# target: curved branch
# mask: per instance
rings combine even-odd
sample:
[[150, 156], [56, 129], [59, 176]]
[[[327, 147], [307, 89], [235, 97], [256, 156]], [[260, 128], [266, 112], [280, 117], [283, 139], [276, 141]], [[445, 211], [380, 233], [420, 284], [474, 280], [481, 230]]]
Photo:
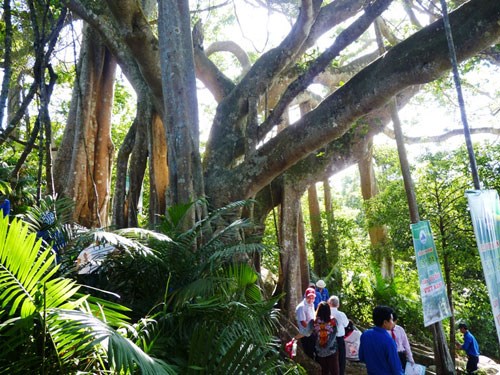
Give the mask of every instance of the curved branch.
[[318, 38], [334, 27], [354, 16], [361, 11], [366, 4], [366, 0], [338, 0], [332, 2], [329, 4], [322, 7], [318, 16], [305, 43], [304, 43], [302, 52], [314, 45]]
[[212, 94], [218, 103], [230, 93], [234, 89], [235, 85], [230, 79], [221, 72], [218, 68], [206, 55], [204, 51], [200, 48], [195, 47], [193, 50], [194, 54], [195, 67], [196, 71], [196, 77], [201, 80], [206, 87]]
[[[404, 136], [404, 142], [407, 144], [436, 143], [441, 143], [455, 136], [463, 135], [464, 131], [463, 129], [453, 129], [442, 134], [433, 136], [420, 136], [416, 137]], [[491, 127], [482, 127], [478, 128], [471, 128], [470, 131], [471, 134], [489, 134], [500, 135], [500, 129]], [[389, 128], [384, 128], [383, 133], [391, 139], [395, 139], [394, 130]]]
[[205, 55], [209, 56], [214, 53], [219, 52], [229, 52], [233, 54], [237, 59], [242, 67], [242, 74], [248, 71], [251, 67], [250, 60], [247, 53], [236, 43], [232, 41], [219, 41], [213, 43], [205, 49]]

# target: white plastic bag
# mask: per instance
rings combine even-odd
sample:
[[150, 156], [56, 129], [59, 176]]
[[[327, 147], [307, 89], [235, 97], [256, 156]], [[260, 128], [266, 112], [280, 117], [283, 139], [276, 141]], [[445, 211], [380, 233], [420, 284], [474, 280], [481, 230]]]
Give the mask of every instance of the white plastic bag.
[[405, 371], [405, 375], [425, 375], [426, 369], [427, 368], [423, 365], [417, 364], [413, 364], [413, 365], [409, 362], [407, 362], [406, 365]]

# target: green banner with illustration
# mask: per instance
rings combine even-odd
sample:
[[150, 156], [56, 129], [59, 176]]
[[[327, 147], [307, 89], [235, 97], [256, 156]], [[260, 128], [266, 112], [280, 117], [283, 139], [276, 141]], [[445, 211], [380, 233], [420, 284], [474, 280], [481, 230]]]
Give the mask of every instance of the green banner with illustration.
[[500, 203], [498, 194], [496, 190], [471, 190], [466, 192], [478, 248], [481, 260], [486, 283], [492, 308], [498, 339], [500, 342]]
[[429, 221], [421, 221], [411, 225], [412, 234], [418, 271], [421, 297], [423, 309], [424, 322], [424, 326], [428, 326], [451, 316], [451, 312], [445, 286], [435, 245], [431, 230]]

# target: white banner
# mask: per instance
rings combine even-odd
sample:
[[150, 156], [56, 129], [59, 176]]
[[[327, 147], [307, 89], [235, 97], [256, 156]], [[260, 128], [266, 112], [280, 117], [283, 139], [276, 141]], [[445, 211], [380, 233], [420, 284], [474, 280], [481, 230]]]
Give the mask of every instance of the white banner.
[[466, 192], [478, 248], [491, 304], [499, 342], [500, 342], [500, 307], [499, 303], [500, 297], [500, 201], [496, 190], [471, 190]]

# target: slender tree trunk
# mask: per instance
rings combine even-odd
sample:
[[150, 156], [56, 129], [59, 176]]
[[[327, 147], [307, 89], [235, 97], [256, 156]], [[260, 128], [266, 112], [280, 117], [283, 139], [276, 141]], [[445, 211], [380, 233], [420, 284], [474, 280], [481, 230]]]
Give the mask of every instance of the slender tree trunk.
[[326, 255], [325, 239], [322, 231], [321, 220], [321, 214], [317, 192], [316, 185], [312, 184], [308, 189], [309, 214], [311, 227], [311, 249], [313, 253], [314, 261], [314, 271], [318, 277], [323, 277], [329, 272], [330, 266]]
[[90, 227], [100, 227], [108, 225], [107, 219], [110, 193], [111, 168], [113, 149], [111, 138], [111, 113], [113, 101], [114, 80], [116, 67], [116, 61], [102, 44], [98, 35], [88, 27], [84, 25], [83, 38], [77, 77], [74, 87], [70, 111], [62, 142], [55, 163], [55, 185], [56, 191], [59, 195], [71, 198], [76, 202], [74, 219], [82, 225]]
[[302, 210], [300, 208], [299, 213], [299, 222], [298, 226], [297, 237], [299, 256], [299, 262], [301, 286], [302, 286], [301, 290], [304, 291], [309, 286], [310, 280], [310, 273], [309, 264], [307, 256], [306, 240], [305, 235], [305, 227], [304, 223]]
[[[370, 225], [368, 229], [371, 244], [372, 256], [376, 263], [379, 265], [382, 276], [388, 280], [394, 277], [394, 263], [391, 251], [388, 245], [387, 231], [385, 225]], [[376, 183], [375, 172], [373, 166], [373, 143], [371, 138], [366, 144], [367, 146], [363, 155], [359, 158], [358, 165], [361, 189], [363, 199], [366, 201], [374, 197], [378, 194], [378, 189]]]
[[[152, 100], [148, 97], [147, 90], [139, 90], [136, 117], [118, 153], [116, 180], [113, 208], [113, 223], [118, 227], [138, 227], [138, 210], [148, 158], [150, 156], [150, 172], [152, 176], [166, 176], [168, 170], [166, 166], [166, 148], [162, 153], [161, 149], [156, 150], [155, 145], [159, 143], [165, 145], [165, 139], [163, 125], [154, 109]], [[155, 191], [163, 184], [154, 177], [150, 182], [151, 191]], [[150, 198], [150, 208], [157, 209], [158, 198], [154, 192]], [[162, 211], [150, 212], [152, 218], [165, 213], [165, 206], [163, 203]], [[160, 134], [150, 135], [153, 127], [160, 129]], [[152, 172], [155, 167], [160, 168], [156, 174]], [[163, 186], [163, 202], [166, 186]], [[159, 158], [162, 163], [158, 163]], [[158, 120], [159, 124], [155, 125]]]
[[3, 65], [3, 76], [2, 83], [0, 91], [0, 127], [4, 126], [3, 125], [3, 121], [5, 110], [5, 106], [7, 101], [12, 73], [11, 57], [12, 45], [12, 33], [11, 8], [10, 0], [3, 0], [3, 15], [2, 19], [4, 22], [4, 42]]
[[138, 119], [136, 117], [125, 138], [118, 152], [116, 164], [116, 175], [113, 199], [113, 208], [112, 225], [117, 228], [126, 228], [128, 221], [128, 212], [126, 199], [127, 189], [128, 166], [128, 162], [134, 146], [136, 130], [138, 125]]
[[[449, 332], [450, 342], [450, 354], [453, 361], [455, 364], [455, 353], [456, 355], [455, 346], [456, 341], [455, 328], [455, 319], [453, 301], [453, 292], [451, 278], [451, 272], [447, 238], [446, 228], [443, 217], [440, 214], [439, 218], [439, 222], [438, 226], [439, 230], [439, 235], [441, 239], [441, 246], [443, 259], [445, 283], [446, 283], [447, 294], [451, 312]], [[441, 213], [446, 210], [441, 206], [443, 205], [440, 196], [439, 192], [435, 191], [435, 194], [437, 202], [437, 211]]]
[[150, 100], [147, 100], [147, 96], [141, 95], [138, 101], [137, 108], [138, 123], [134, 145], [129, 163], [129, 187], [127, 197], [127, 216], [128, 220], [127, 227], [137, 227], [138, 223], [139, 205], [144, 177], [147, 164], [148, 154], [148, 127], [150, 127], [153, 120], [153, 107]]
[[327, 256], [334, 270], [335, 286], [338, 292], [342, 290], [343, 285], [342, 270], [342, 264], [340, 254], [340, 249], [337, 235], [331, 188], [328, 178], [326, 178], [323, 182], [325, 201], [325, 214], [327, 230], [326, 240]]
[[[403, 134], [397, 109], [396, 98], [391, 105], [391, 113], [396, 139], [399, 158], [410, 212], [410, 218], [412, 223], [418, 223], [420, 220], [415, 192], [412, 178], [405, 147]], [[454, 365], [449, 350], [441, 321], [431, 325], [431, 329], [434, 337], [434, 356], [438, 374], [448, 375], [455, 374]]]

